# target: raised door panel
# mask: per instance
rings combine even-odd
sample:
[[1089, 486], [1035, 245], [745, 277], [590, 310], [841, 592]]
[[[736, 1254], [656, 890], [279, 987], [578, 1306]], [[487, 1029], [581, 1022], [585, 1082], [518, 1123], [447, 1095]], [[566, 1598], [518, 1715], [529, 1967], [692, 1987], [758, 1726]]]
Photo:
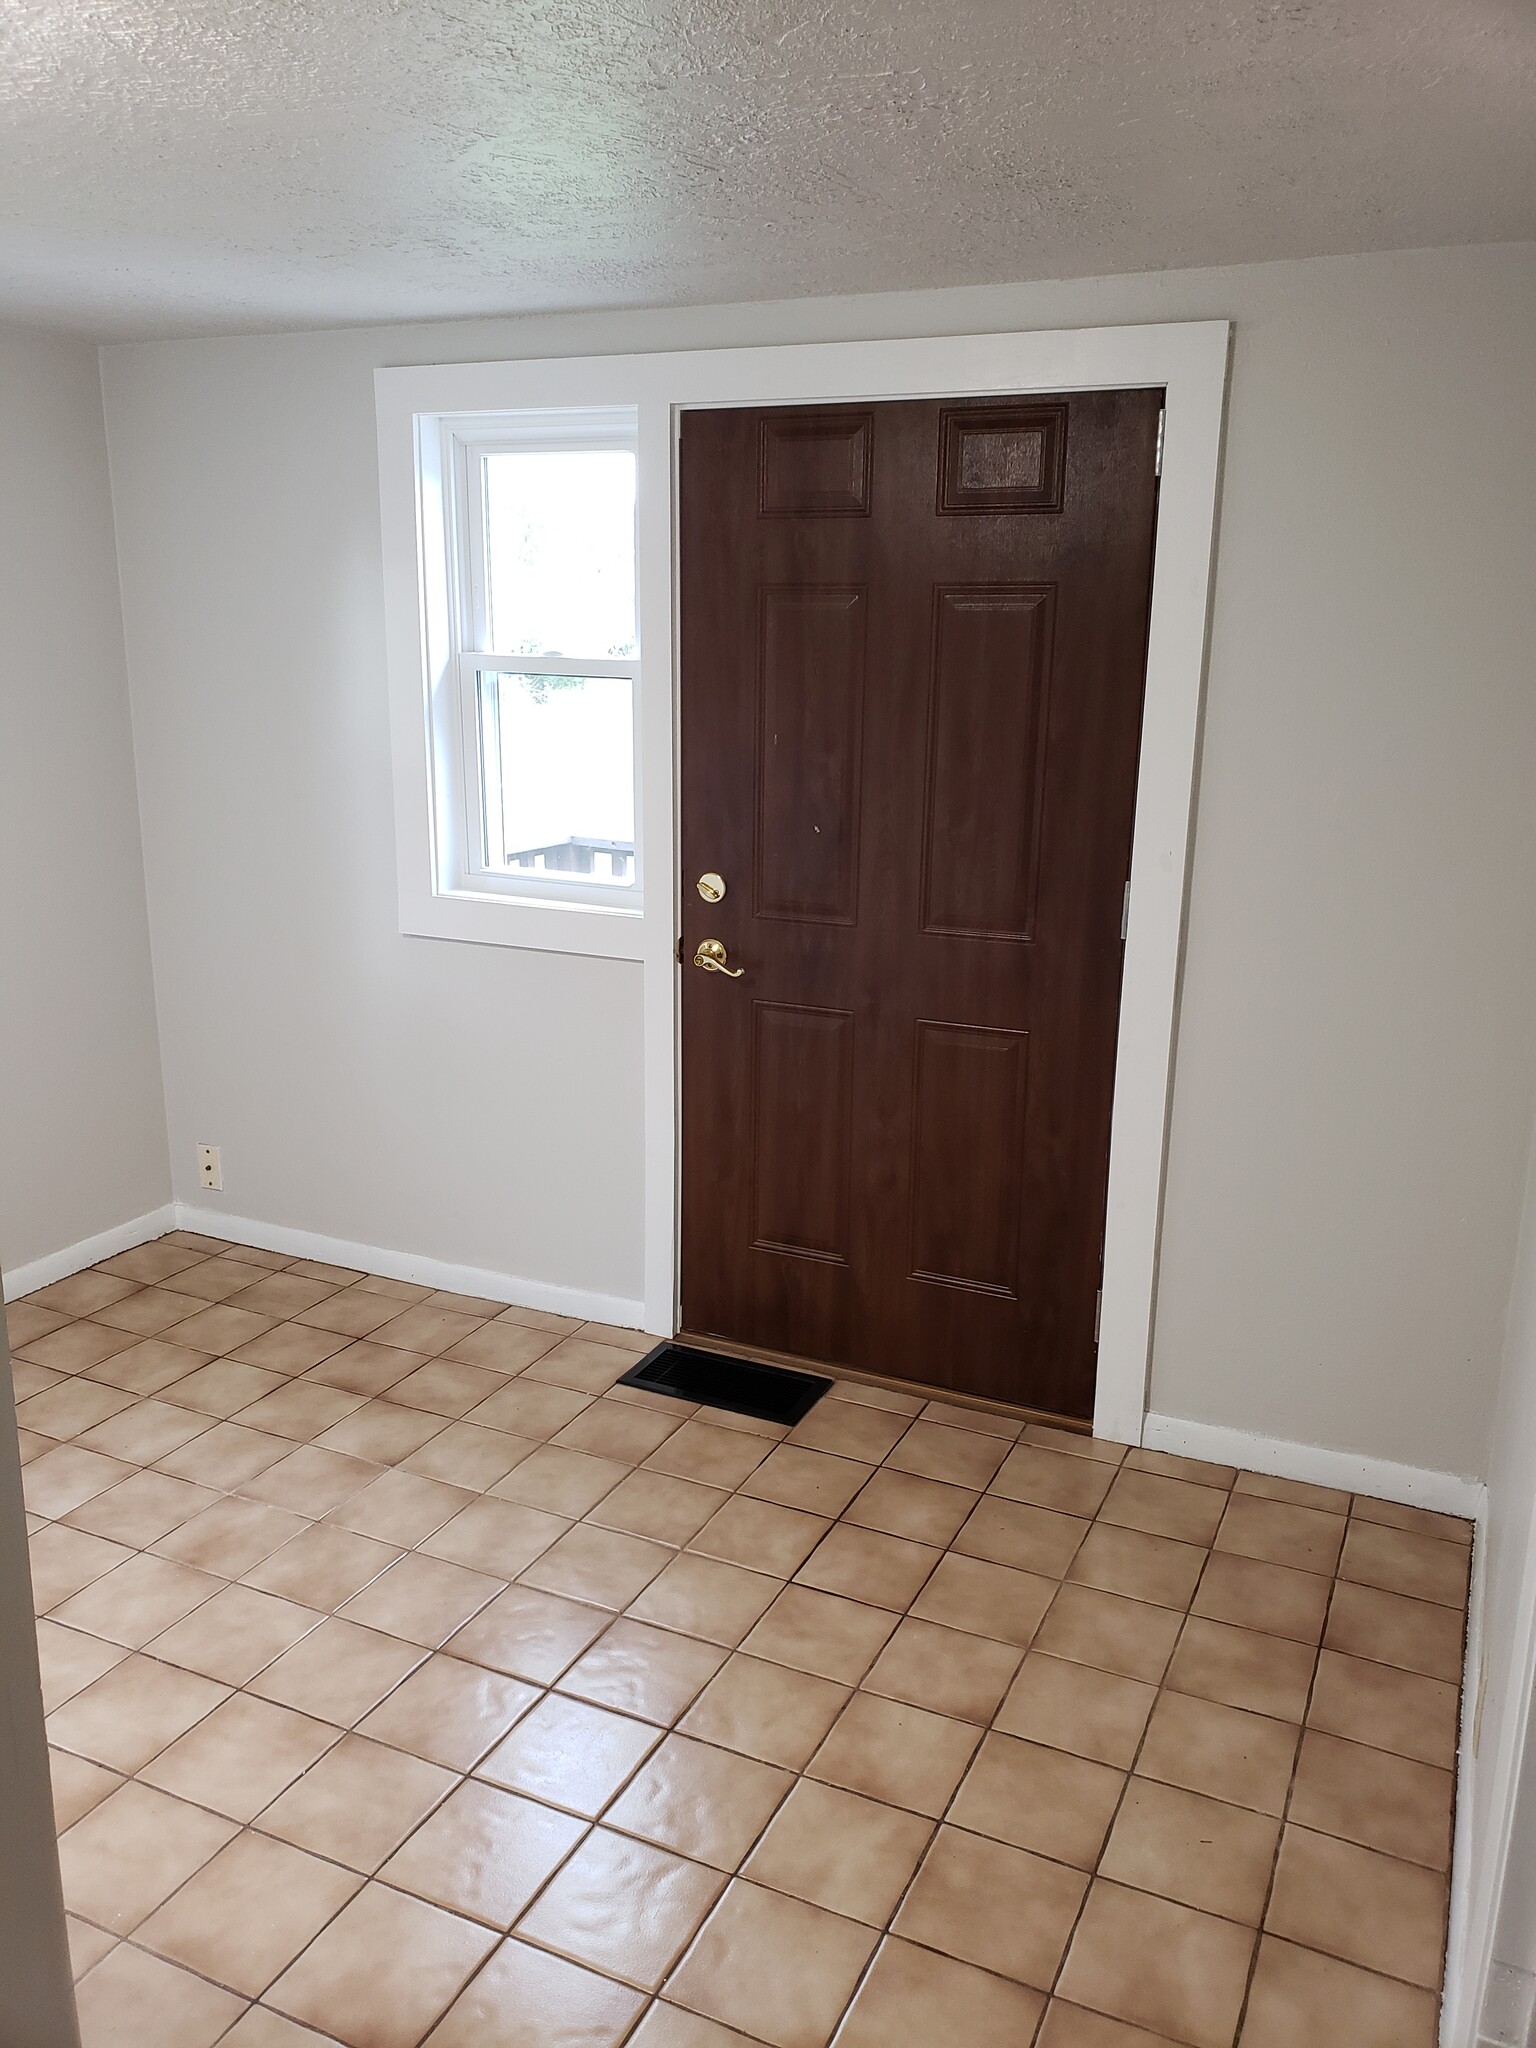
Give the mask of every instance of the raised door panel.
[[910, 1184], [910, 1272], [913, 1279], [1012, 1299], [1017, 1296], [1023, 1201], [1029, 1034], [920, 1019], [916, 1026], [913, 1083], [913, 1132]]
[[929, 695], [922, 881], [922, 927], [925, 931], [973, 937], [1028, 941], [1033, 936], [1039, 861], [1054, 602], [1052, 587], [1023, 585], [940, 589], [935, 593]]
[[851, 925], [856, 918], [867, 602], [862, 587], [766, 588], [760, 595], [757, 676], [755, 846], [755, 906], [759, 916]]
[[752, 1244], [755, 1250], [838, 1264], [848, 1263], [855, 1020], [850, 1012], [757, 1001], [753, 1006], [750, 1146], [753, 1178]]

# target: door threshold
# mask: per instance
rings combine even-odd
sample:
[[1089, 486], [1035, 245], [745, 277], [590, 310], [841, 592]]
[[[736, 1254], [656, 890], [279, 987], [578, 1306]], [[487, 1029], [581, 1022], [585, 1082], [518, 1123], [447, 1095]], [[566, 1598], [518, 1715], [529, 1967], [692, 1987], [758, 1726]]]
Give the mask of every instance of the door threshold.
[[942, 1402], [957, 1407], [1091, 1437], [1093, 1424], [1087, 1420], [1031, 1407], [992, 1400], [934, 1384], [869, 1373], [832, 1362], [739, 1343], [711, 1334], [682, 1329], [678, 1331], [674, 1341], [751, 1361], [793, 1369], [824, 1374], [838, 1380]]

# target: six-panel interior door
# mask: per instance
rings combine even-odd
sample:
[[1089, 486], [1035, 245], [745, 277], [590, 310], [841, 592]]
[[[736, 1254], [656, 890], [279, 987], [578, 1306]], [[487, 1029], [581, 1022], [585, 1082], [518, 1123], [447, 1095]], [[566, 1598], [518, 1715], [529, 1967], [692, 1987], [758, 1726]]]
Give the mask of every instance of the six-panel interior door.
[[[682, 1318], [684, 1331], [1078, 1416], [1091, 1414], [1112, 1087], [1150, 595], [1160, 392], [685, 413], [681, 426]], [[706, 940], [725, 952], [714, 968], [693, 964]], [[724, 884], [717, 901], [697, 889], [707, 875]]]

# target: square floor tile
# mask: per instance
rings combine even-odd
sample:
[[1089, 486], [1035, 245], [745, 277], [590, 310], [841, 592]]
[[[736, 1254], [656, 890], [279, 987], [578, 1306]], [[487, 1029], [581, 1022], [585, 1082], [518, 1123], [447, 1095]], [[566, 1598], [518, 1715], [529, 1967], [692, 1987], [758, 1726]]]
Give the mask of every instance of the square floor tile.
[[213, 1489], [236, 1489], [291, 1454], [290, 1441], [251, 1429], [231, 1420], [212, 1422], [207, 1417], [195, 1418], [192, 1411], [186, 1411], [190, 1418], [209, 1424], [187, 1443], [157, 1460], [158, 1467], [167, 1473]]
[[1261, 1945], [1244, 2025], [1243, 2048], [1290, 2048], [1302, 2041], [1310, 2048], [1433, 2048], [1438, 2038], [1438, 2002], [1432, 1994], [1266, 1936]]
[[222, 1590], [222, 1580], [165, 1558], [142, 1554], [133, 1556], [54, 1609], [54, 1620], [130, 1648], [142, 1648], [148, 1641]]
[[700, 1554], [788, 1579], [804, 1564], [832, 1526], [826, 1518], [770, 1502], [737, 1495], [729, 1498], [693, 1537], [689, 1547]]
[[1256, 1939], [1253, 1929], [1099, 1879], [1094, 1882], [1056, 1988], [1060, 1997], [1196, 2048], [1232, 2048]]
[[558, 1679], [561, 1692], [666, 1726], [678, 1719], [724, 1663], [728, 1653], [720, 1647], [621, 1617]]
[[1034, 1639], [1034, 1647], [1051, 1655], [1152, 1684], [1161, 1680], [1180, 1633], [1182, 1617], [1171, 1610], [1070, 1583], [1061, 1587]]
[[537, 1447], [531, 1440], [466, 1422], [453, 1422], [402, 1461], [399, 1469], [477, 1492], [499, 1480]]
[[655, 1991], [719, 1895], [726, 1881], [720, 1873], [645, 1843], [597, 1827], [577, 1848], [518, 1924], [519, 1933], [578, 1962], [645, 1990]]
[[742, 1642], [749, 1653], [843, 1683], [854, 1684], [866, 1673], [894, 1630], [897, 1617], [889, 1611], [795, 1584], [785, 1588]]
[[1099, 1511], [1116, 1475], [1114, 1467], [1061, 1449], [1045, 1447], [1026, 1440], [1010, 1449], [990, 1484], [993, 1494], [1089, 1520]]
[[183, 1379], [195, 1369], [212, 1361], [214, 1355], [156, 1337], [130, 1343], [129, 1349], [117, 1351], [89, 1368], [87, 1375], [90, 1379], [142, 1395], [153, 1395]]
[[1279, 1828], [1275, 1819], [1181, 1789], [1137, 1777], [1128, 1788], [1099, 1867], [1106, 1878], [1255, 1927], [1263, 1914], [1274, 1864]]
[[70, 1444], [64, 1444], [46, 1452], [28, 1464], [23, 1475], [23, 1495], [28, 1512], [53, 1520], [61, 1518], [101, 1495], [132, 1474], [133, 1468], [126, 1462]]
[[[67, 1518], [72, 1525], [140, 1549], [154, 1543], [211, 1504], [218, 1496], [213, 1490], [153, 1471], [139, 1471], [73, 1509]], [[28, 1468], [25, 1478], [50, 1461], [45, 1457]]]
[[647, 1455], [647, 1468], [706, 1485], [722, 1488], [738, 1488], [765, 1462], [773, 1448], [770, 1442], [755, 1435], [719, 1426], [716, 1422], [693, 1417], [669, 1432], [659, 1446]]
[[1159, 1695], [1135, 1769], [1138, 1774], [1274, 1816], [1284, 1813], [1300, 1737], [1297, 1725], [1191, 1696], [1168, 1692]]
[[952, 1553], [942, 1558], [911, 1607], [916, 1617], [1025, 1648], [1029, 1645], [1059, 1590], [1054, 1580], [975, 1558]]
[[662, 1737], [659, 1729], [581, 1702], [551, 1694], [525, 1715], [478, 1767], [477, 1775], [493, 1783], [589, 1819], [601, 1812]]
[[1463, 1617], [1452, 1608], [1342, 1581], [1336, 1584], [1323, 1639], [1327, 1649], [1400, 1668], [1454, 1684], [1460, 1680], [1465, 1631]]
[[750, 2028], [754, 2038], [777, 2048], [824, 2048], [849, 2000], [877, 1941], [873, 1931], [849, 1919], [738, 1879], [732, 1883], [667, 1986], [667, 1999], [741, 2030]]
[[380, 1871], [382, 1880], [462, 1915], [507, 1930], [587, 1832], [586, 1821], [484, 1783], [465, 1782], [402, 1844]]
[[1189, 1619], [1167, 1673], [1168, 1688], [1284, 1720], [1299, 1722], [1304, 1714], [1316, 1659], [1312, 1646], [1196, 1617]]
[[941, 1827], [893, 1923], [895, 1933], [1037, 1989], [1049, 1989], [1073, 1929], [1088, 1881], [1083, 1874], [1024, 1851], [950, 1827]]
[[909, 2048], [914, 2042], [964, 2041], [969, 2048], [1014, 2048], [1030, 2039], [1043, 2003], [1039, 1995], [1020, 1985], [893, 1937], [884, 1943], [838, 2034], [838, 2048]]
[[547, 1592], [618, 1611], [627, 1607], [676, 1555], [670, 1548], [614, 1530], [579, 1523], [560, 1536], [521, 1576], [521, 1582]]
[[1309, 1729], [1303, 1736], [1289, 1812], [1295, 1823], [1442, 1871], [1449, 1867], [1454, 1780], [1451, 1772]]
[[545, 1442], [512, 1469], [493, 1489], [497, 1496], [568, 1517], [582, 1517], [629, 1475], [629, 1467], [615, 1460], [600, 1458]]
[[1285, 1829], [1265, 1924], [1267, 1932], [1435, 1992], [1439, 1988], [1445, 1956], [1447, 1889], [1444, 1877], [1423, 1867], [1293, 1825]]
[[155, 1639], [150, 1652], [159, 1659], [231, 1685], [243, 1685], [325, 1618], [320, 1613], [237, 1584], [226, 1586], [210, 1600]]
[[1201, 1546], [1102, 1522], [1090, 1530], [1066, 1574], [1071, 1581], [1176, 1610], [1188, 1609], [1207, 1565], [1209, 1553]]
[[[86, 1378], [66, 1378], [44, 1391], [18, 1401], [16, 1415], [19, 1426], [60, 1441], [78, 1437], [134, 1404], [134, 1395]], [[109, 1442], [91, 1446], [109, 1455], [133, 1457]]]
[[233, 1823], [149, 1787], [128, 1782], [117, 1790], [61, 1836], [59, 1855], [65, 1902], [69, 1910], [119, 1935], [128, 1934], [236, 1833]]
[[788, 1440], [797, 1447], [817, 1449], [874, 1465], [882, 1462], [909, 1428], [912, 1419], [905, 1415], [851, 1402], [821, 1400], [790, 1433]]
[[958, 1553], [1057, 1579], [1065, 1575], [1091, 1526], [1085, 1520], [995, 1494], [982, 1495], [963, 1527], [953, 1539], [952, 1548]]
[[240, 2016], [242, 1999], [190, 1973], [125, 1943], [114, 1948], [82, 1981], [76, 1993], [82, 2040], [87, 2048], [139, 2048], [142, 2043], [153, 2042], [156, 2048], [207, 2048], [224, 2039], [230, 2024]]
[[1327, 1577], [1226, 1552], [1211, 1552], [1190, 1611], [1195, 1615], [1315, 1645], [1320, 1641], [1328, 1609], [1331, 1581]]
[[1226, 1491], [1123, 1467], [1118, 1472], [1100, 1510], [1100, 1521], [1204, 1546], [1212, 1542], [1230, 1501]]
[[535, 1686], [450, 1656], [429, 1657], [358, 1724], [358, 1732], [456, 1771], [469, 1771], [541, 1695]]
[[108, 1797], [123, 1781], [116, 1773], [62, 1750], [49, 1749], [49, 1763], [56, 1830], [61, 1833]]
[[523, 1586], [513, 1586], [497, 1596], [448, 1641], [451, 1654], [534, 1684], [551, 1685], [611, 1623], [611, 1613]]
[[343, 1617], [427, 1648], [436, 1648], [504, 1589], [502, 1580], [414, 1552], [398, 1559], [345, 1604]]
[[254, 1567], [308, 1527], [303, 1518], [261, 1502], [225, 1496], [159, 1540], [153, 1548], [159, 1554], [228, 1580], [237, 1578]]
[[354, 1455], [386, 1467], [396, 1466], [447, 1426], [442, 1417], [406, 1409], [386, 1400], [368, 1400], [314, 1438], [323, 1447]]
[[379, 1468], [370, 1462], [313, 1445], [302, 1445], [240, 1486], [241, 1493], [313, 1518], [328, 1514], [379, 1475]]
[[30, 1539], [29, 1550], [35, 1609], [41, 1615], [97, 1580], [134, 1554], [129, 1548], [61, 1524], [49, 1524]]
[[776, 1445], [742, 1485], [742, 1494], [831, 1518], [841, 1514], [875, 1469], [871, 1465], [785, 1444]]
[[954, 1825], [1086, 1870], [1094, 1869], [1125, 1787], [1124, 1773], [1060, 1750], [995, 1732], [986, 1735], [946, 1816]]
[[252, 1680], [249, 1688], [259, 1696], [341, 1727], [350, 1727], [375, 1705], [424, 1659], [426, 1652], [420, 1647], [330, 1616]]
[[258, 1997], [359, 1889], [362, 1878], [262, 1835], [244, 1832], [228, 1843], [138, 1929], [135, 1939], [142, 1946], [244, 1996]]
[[935, 1818], [943, 1813], [981, 1738], [978, 1727], [862, 1692], [855, 1694], [806, 1770], [810, 1777]]
[[645, 2002], [644, 1994], [517, 1939], [506, 1941], [469, 1985], [430, 2038], [430, 2048], [483, 2048], [492, 2041], [500, 2048], [550, 2048], [553, 2043], [569, 2044], [569, 2048], [618, 2048]]
[[338, 1729], [285, 1708], [244, 1694], [234, 1694], [142, 1768], [140, 1780], [241, 1822], [249, 1822], [316, 1762], [338, 1739]]
[[882, 1929], [899, 1902], [933, 1833], [933, 1823], [922, 1816], [805, 1778], [798, 1779], [744, 1866], [744, 1875], [765, 1886]]
[[1300, 1570], [1331, 1575], [1338, 1564], [1346, 1525], [1342, 1516], [1246, 1494], [1232, 1494], [1213, 1546], [1217, 1551], [1237, 1554]]
[[586, 1519], [591, 1523], [673, 1545], [686, 1544], [702, 1530], [729, 1496], [722, 1490], [657, 1472], [632, 1471], [588, 1513]]
[[400, 1383], [412, 1372], [428, 1362], [420, 1355], [402, 1351], [395, 1347], [378, 1345], [366, 1339], [347, 1343], [307, 1370], [306, 1376], [322, 1384], [340, 1387], [372, 1397], [380, 1395]]
[[1020, 1663], [1018, 1646], [970, 1634], [959, 1633], [909, 1615], [900, 1623], [862, 1682], [865, 1690], [957, 1718], [986, 1724], [992, 1719]]
[[686, 1553], [673, 1558], [631, 1605], [632, 1617], [728, 1647], [739, 1646], [780, 1592], [780, 1580], [710, 1558]]
[[[440, 1359], [419, 1362], [409, 1374], [396, 1378], [387, 1389], [391, 1403], [417, 1413], [434, 1415], [441, 1420], [461, 1420], [508, 1384], [508, 1376], [472, 1363]], [[390, 1346], [378, 1347], [387, 1355]], [[397, 1351], [395, 1355], [402, 1359], [407, 1355]]]
[[415, 2048], [496, 1944], [494, 1932], [394, 1889], [374, 1882], [364, 1887], [267, 1993], [266, 2003], [352, 2048]]
[[974, 1490], [883, 1467], [875, 1472], [841, 1517], [846, 1522], [938, 1546], [948, 1544], [975, 1509], [980, 1495]]
[[[1463, 1610], [1467, 1602], [1470, 1550], [1465, 1546], [1358, 1518], [1350, 1523], [1339, 1568], [1342, 1579]], [[111, 1450], [110, 1443], [99, 1447]]]
[[126, 1649], [104, 1639], [45, 1619], [37, 1625], [37, 1641], [44, 1710], [50, 1715], [127, 1657]]
[[327, 1523], [308, 1525], [289, 1541], [243, 1575], [248, 1585], [323, 1612], [337, 1610], [399, 1558], [400, 1550]]
[[138, 1770], [227, 1697], [228, 1688], [194, 1674], [178, 1670], [141, 1655], [130, 1655], [48, 1717], [49, 1738], [56, 1745], [127, 1774]]
[[342, 1528], [393, 1545], [411, 1547], [442, 1527], [475, 1497], [470, 1491], [404, 1471], [388, 1470], [329, 1514], [327, 1520]]
[[[680, 1426], [685, 1416], [670, 1405], [664, 1410], [655, 1410], [603, 1397], [588, 1406], [556, 1433], [557, 1444], [634, 1466], [649, 1458]], [[687, 1472], [672, 1476], [693, 1477]]]
[[967, 1429], [959, 1429], [919, 1420], [908, 1429], [886, 1459], [886, 1469], [911, 1473], [921, 1477], [980, 1490], [988, 1486], [1010, 1454], [1009, 1440]]
[[353, 1734], [348, 1734], [258, 1816], [258, 1830], [364, 1874], [372, 1874], [454, 1787], [455, 1775], [418, 1757]]
[[1025, 1659], [995, 1720], [998, 1730], [1123, 1769], [1133, 1762], [1157, 1694], [1150, 1684], [1033, 1651]]
[[1323, 1650], [1308, 1710], [1308, 1724], [1329, 1733], [1449, 1769], [1455, 1765], [1459, 1725], [1459, 1695], [1455, 1685], [1390, 1666]]
[[[326, 1330], [308, 1328], [296, 1322], [283, 1322], [239, 1348], [233, 1355], [243, 1362], [292, 1378], [303, 1374], [344, 1348], [349, 1340], [345, 1336]], [[253, 1306], [247, 1289], [230, 1306]]]
[[679, 1724], [681, 1731], [761, 1759], [798, 1770], [805, 1767], [850, 1697], [848, 1687], [741, 1653], [730, 1657]]
[[516, 1577], [549, 1547], [571, 1525], [565, 1519], [507, 1501], [483, 1497], [474, 1501], [419, 1546], [424, 1552], [508, 1580]]
[[795, 1582], [902, 1613], [921, 1592], [942, 1558], [939, 1549], [841, 1522], [835, 1524], [797, 1573]]
[[605, 1825], [726, 1872], [735, 1872], [794, 1783], [790, 1772], [676, 1733], [668, 1736], [646, 1761], [604, 1816]]

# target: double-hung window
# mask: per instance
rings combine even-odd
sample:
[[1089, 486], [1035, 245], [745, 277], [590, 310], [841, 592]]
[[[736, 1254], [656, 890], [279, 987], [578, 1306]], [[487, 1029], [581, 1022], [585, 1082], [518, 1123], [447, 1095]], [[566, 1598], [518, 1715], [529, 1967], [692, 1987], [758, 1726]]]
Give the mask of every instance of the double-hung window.
[[631, 408], [419, 417], [417, 453], [431, 780], [432, 893], [437, 897], [637, 914], [643, 882], [638, 848], [636, 719], [639, 651], [636, 563], [636, 418]]

